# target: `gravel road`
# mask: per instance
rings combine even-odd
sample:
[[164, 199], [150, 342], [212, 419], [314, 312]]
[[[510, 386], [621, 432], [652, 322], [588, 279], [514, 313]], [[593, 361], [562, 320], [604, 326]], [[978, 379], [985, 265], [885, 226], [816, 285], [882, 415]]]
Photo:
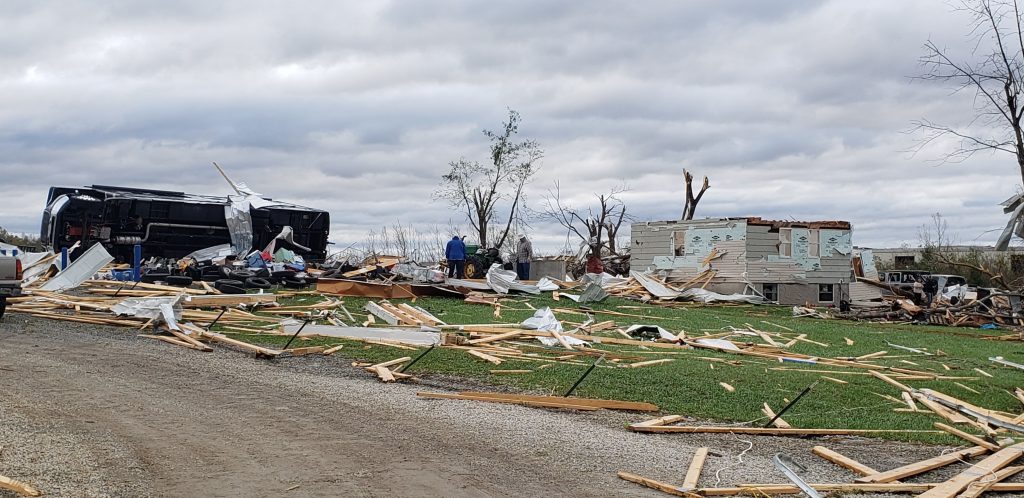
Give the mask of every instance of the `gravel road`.
[[[622, 427], [650, 416], [608, 411], [576, 413], [467, 401], [418, 399], [416, 390], [479, 387], [456, 379], [426, 376], [418, 385], [383, 384], [342, 357], [311, 356], [263, 361], [217, 345], [214, 353], [202, 353], [138, 337], [131, 330], [42, 320], [12, 313], [0, 321], [0, 474], [33, 484], [49, 496], [318, 496], [393, 497], [592, 496], [653, 497], [666, 495], [617, 479], [615, 473], [621, 470], [679, 484], [695, 448], [706, 445], [719, 455], [708, 458], [700, 484], [726, 486], [741, 482], [787, 482], [769, 460], [781, 451], [805, 465], [808, 481], [844, 482], [856, 476], [810, 454], [813, 445], [825, 445], [882, 470], [939, 454], [944, 448], [852, 438], [801, 439], [723, 435], [636, 434]], [[12, 493], [0, 491], [0, 498], [14, 497]]]

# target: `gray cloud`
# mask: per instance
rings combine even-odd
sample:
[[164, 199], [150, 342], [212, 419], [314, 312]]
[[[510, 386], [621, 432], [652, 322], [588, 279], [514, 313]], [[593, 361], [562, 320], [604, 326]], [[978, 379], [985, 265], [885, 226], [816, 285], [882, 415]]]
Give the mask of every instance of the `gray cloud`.
[[[479, 130], [498, 127], [509, 105], [523, 113], [522, 135], [539, 140], [547, 153], [528, 200], [534, 209], [556, 179], [566, 197], [583, 204], [594, 193], [626, 182], [629, 209], [639, 219], [671, 219], [681, 212], [683, 166], [711, 177], [712, 187], [697, 215], [848, 219], [854, 223], [858, 245], [916, 244], [917, 229], [933, 212], [942, 212], [963, 241], [991, 242], [1004, 218], [996, 204], [1019, 188], [1020, 180], [1009, 157], [980, 155], [965, 164], [937, 166], [929, 161], [953, 145], [942, 141], [922, 154], [910, 155], [915, 139], [903, 132], [920, 117], [951, 123], [969, 122], [972, 96], [912, 80], [923, 43], [930, 37], [964, 53], [965, 22], [943, 4], [925, 1], [675, 2], [474, 2], [455, 0], [424, 2], [113, 1], [101, 3], [10, 0], [0, 10], [0, 199], [0, 226], [34, 233], [48, 185], [119, 184], [222, 194], [228, 190], [209, 163], [220, 161], [232, 176], [273, 197], [332, 210], [332, 238], [342, 246], [358, 241], [371, 229], [396, 223], [443, 227], [464, 217], [430, 195], [451, 159], [486, 160], [487, 143]], [[533, 229], [540, 248], [553, 251], [565, 242], [564, 230], [536, 221]]]

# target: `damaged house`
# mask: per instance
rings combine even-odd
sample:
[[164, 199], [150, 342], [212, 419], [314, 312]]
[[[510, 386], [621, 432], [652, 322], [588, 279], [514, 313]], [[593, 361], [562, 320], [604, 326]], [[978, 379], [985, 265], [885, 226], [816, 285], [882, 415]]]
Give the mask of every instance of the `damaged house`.
[[848, 300], [853, 252], [850, 223], [843, 221], [824, 221], [798, 222], [765, 220], [756, 217], [642, 222], [632, 224], [631, 266], [636, 270], [650, 269], [666, 275], [668, 283], [703, 288], [723, 294], [756, 293], [781, 304], [800, 305], [807, 303], [824, 306], [838, 305], [841, 300]]

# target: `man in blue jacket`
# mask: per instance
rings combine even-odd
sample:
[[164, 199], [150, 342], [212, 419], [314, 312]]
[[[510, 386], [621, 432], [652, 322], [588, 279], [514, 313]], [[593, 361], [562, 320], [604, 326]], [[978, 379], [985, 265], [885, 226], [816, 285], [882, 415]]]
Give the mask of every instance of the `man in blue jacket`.
[[448, 268], [448, 278], [464, 278], [464, 274], [466, 254], [466, 248], [464, 243], [457, 234], [446, 244], [445, 256], [447, 260]]

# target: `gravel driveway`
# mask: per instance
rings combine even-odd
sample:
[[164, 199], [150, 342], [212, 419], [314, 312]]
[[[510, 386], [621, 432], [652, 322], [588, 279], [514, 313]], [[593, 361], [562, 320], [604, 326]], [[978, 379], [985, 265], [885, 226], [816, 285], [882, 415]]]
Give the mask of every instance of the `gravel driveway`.
[[[805, 465], [808, 481], [843, 482], [856, 476], [809, 454], [812, 445], [825, 445], [882, 470], [939, 454], [943, 448], [852, 438], [801, 439], [723, 435], [634, 434], [622, 426], [645, 419], [650, 415], [603, 411], [576, 413], [467, 401], [418, 399], [415, 390], [472, 387], [468, 382], [428, 376], [418, 385], [382, 384], [373, 376], [350, 366], [347, 358], [314, 356], [263, 361], [217, 345], [214, 353], [201, 353], [135, 336], [133, 330], [42, 320], [12, 313], [0, 322], [0, 474], [30, 483], [49, 496], [281, 496], [432, 497], [667, 496], [615, 478], [619, 470], [680, 484], [693, 451], [703, 445], [722, 456], [708, 458], [700, 484], [715, 485], [717, 472], [723, 486], [741, 482], [786, 482], [769, 458], [781, 450]], [[15, 496], [0, 490], [0, 498]]]

